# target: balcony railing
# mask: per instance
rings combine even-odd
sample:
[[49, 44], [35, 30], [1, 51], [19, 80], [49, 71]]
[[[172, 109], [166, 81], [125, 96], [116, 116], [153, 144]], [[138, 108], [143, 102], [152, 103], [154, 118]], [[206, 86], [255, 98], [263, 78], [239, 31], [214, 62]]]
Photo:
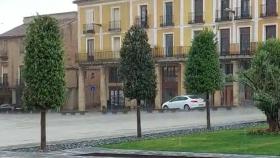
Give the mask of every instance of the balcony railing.
[[120, 32], [121, 30], [121, 21], [110, 21], [109, 23], [109, 27], [108, 31], [113, 31]]
[[[97, 51], [90, 55], [86, 53], [81, 53], [77, 54], [77, 57], [76, 57], [79, 63], [83, 63], [102, 62], [107, 62], [116, 61], [120, 59], [120, 52], [118, 51]], [[187, 57], [188, 51], [189, 51], [189, 47], [183, 46], [179, 46], [175, 47], [171, 47], [167, 48], [161, 47], [152, 48], [152, 56], [157, 59], [160, 58], [183, 58]]]
[[252, 19], [252, 8], [251, 6], [245, 9], [240, 7], [239, 8], [238, 6], [235, 10], [235, 20], [248, 19]]
[[84, 53], [79, 53], [77, 57], [77, 58], [80, 63], [84, 63], [98, 61], [109, 61], [118, 60], [120, 57], [120, 52], [118, 51], [97, 51], [92, 54]]
[[276, 3], [274, 7], [275, 8], [267, 8], [269, 7], [265, 4], [263, 4], [259, 7], [261, 8], [260, 13], [260, 17], [265, 17], [278, 16], [278, 14], [276, 8], [277, 8]]
[[188, 51], [189, 51], [189, 47], [185, 46], [178, 46], [174, 47], [157, 47], [152, 49], [152, 54], [154, 58], [171, 58], [169, 57], [178, 58], [183, 58], [187, 57]]
[[190, 12], [188, 16], [188, 20], [189, 18], [188, 22], [189, 24], [204, 23], [205, 23], [204, 13], [202, 12], [203, 13], [194, 12]]
[[83, 27], [83, 34], [94, 34], [95, 33], [94, 24], [92, 23], [90, 24], [84, 24]]
[[218, 22], [224, 21], [228, 21], [232, 20], [233, 16], [232, 18], [232, 13], [231, 15], [228, 11], [224, 10], [216, 10], [216, 14], [215, 21]]
[[150, 17], [149, 19], [150, 16], [147, 16], [144, 18], [140, 16], [136, 16], [135, 19], [135, 25], [139, 26], [143, 28], [149, 28], [149, 21]]
[[165, 16], [161, 16], [160, 19], [160, 25], [161, 27], [174, 26], [173, 15], [163, 15]]
[[242, 43], [244, 44], [238, 43], [234, 43], [230, 44], [229, 49], [230, 50], [224, 51], [220, 51], [220, 56], [223, 57], [239, 57], [250, 56], [254, 55], [257, 49], [257, 45], [259, 45], [255, 42], [251, 42], [249, 43]]

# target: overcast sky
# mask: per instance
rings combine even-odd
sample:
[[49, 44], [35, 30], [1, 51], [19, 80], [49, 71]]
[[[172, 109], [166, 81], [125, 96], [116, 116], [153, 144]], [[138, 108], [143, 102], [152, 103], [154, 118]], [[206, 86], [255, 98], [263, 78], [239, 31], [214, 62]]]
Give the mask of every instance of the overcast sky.
[[74, 11], [78, 9], [77, 8], [76, 5], [71, 2], [74, 0], [0, 0], [0, 34], [5, 32], [23, 23], [23, 17], [36, 15], [36, 13], [43, 14], [55, 13], [60, 12]]

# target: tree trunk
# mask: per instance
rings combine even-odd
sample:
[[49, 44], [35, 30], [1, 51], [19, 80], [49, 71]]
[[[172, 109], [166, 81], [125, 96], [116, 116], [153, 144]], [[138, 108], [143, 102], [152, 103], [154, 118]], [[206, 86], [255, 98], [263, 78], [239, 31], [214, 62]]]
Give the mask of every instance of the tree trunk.
[[41, 149], [42, 151], [46, 151], [46, 110], [42, 110], [41, 113]]
[[278, 117], [280, 116], [273, 117], [269, 115], [267, 115], [267, 121], [269, 125], [269, 131], [272, 132], [279, 132], [280, 131], [280, 127]]
[[210, 113], [209, 97], [209, 93], [207, 91], [206, 98], [206, 113], [207, 117], [206, 115], [207, 119], [207, 129], [210, 130], [211, 128]]
[[141, 104], [140, 106], [140, 100], [137, 100], [137, 137], [140, 138], [142, 137], [141, 130], [141, 121], [140, 108]]

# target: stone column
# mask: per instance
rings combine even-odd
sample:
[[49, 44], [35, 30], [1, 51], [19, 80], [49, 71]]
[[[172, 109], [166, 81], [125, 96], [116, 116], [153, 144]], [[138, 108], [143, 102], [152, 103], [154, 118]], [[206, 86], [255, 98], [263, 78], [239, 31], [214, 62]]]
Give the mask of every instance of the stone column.
[[161, 68], [160, 65], [156, 65], [155, 69], [156, 73], [157, 80], [156, 78], [157, 85], [157, 92], [155, 100], [155, 108], [157, 109], [161, 109], [162, 95], [161, 80], [162, 76], [161, 75], [161, 70], [160, 72]]
[[180, 63], [180, 82], [179, 86], [180, 84], [179, 91], [179, 95], [185, 95], [186, 94], [186, 90], [184, 86], [185, 76], [185, 64], [184, 63]]
[[240, 94], [239, 96], [240, 86], [238, 80], [239, 65], [240, 64], [236, 61], [231, 62], [233, 63], [233, 76], [235, 80], [234, 79], [233, 86], [233, 105], [235, 106], [239, 106], [240, 104]]
[[101, 67], [100, 70], [100, 97], [101, 109], [103, 106], [107, 107], [107, 95], [106, 91], [107, 93], [106, 80], [106, 76], [105, 67]]
[[79, 68], [78, 77], [78, 107], [79, 111], [85, 111], [85, 85], [84, 74], [84, 70], [83, 72], [82, 68]]

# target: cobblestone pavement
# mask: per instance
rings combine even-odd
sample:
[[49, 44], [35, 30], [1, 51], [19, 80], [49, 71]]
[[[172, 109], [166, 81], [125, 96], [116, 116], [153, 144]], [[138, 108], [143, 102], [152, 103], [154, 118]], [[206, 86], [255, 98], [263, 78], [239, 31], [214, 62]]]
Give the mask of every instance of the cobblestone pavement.
[[[59, 114], [51, 113], [47, 115], [47, 140], [52, 143], [64, 141], [79, 140], [95, 139], [113, 137], [132, 135], [135, 135], [136, 129], [136, 114], [133, 112], [126, 114], [119, 113], [118, 115], [113, 114], [88, 113], [85, 115], [66, 115], [66, 116]], [[33, 146], [38, 144], [40, 136], [39, 137], [40, 131], [39, 132], [40, 123], [39, 114], [0, 114], [0, 150], [6, 148], [11, 148], [11, 146], [26, 146], [25, 143]], [[173, 129], [173, 130], [185, 128], [192, 128], [206, 125], [206, 120], [205, 111], [190, 111], [192, 112], [160, 113], [157, 112], [151, 113], [142, 112], [142, 128], [144, 133], [159, 131], [163, 131]], [[246, 121], [252, 121], [265, 120], [265, 116], [257, 109], [252, 107], [248, 108], [233, 108], [232, 110], [220, 109], [216, 111], [211, 111], [212, 125], [221, 125]], [[0, 152], [0, 157], [8, 158], [51, 157], [55, 158], [58, 157], [72, 158], [75, 153], [80, 152], [85, 153], [84, 149], [77, 149], [75, 150], [68, 150], [61, 152], [41, 153], [24, 153]]]

